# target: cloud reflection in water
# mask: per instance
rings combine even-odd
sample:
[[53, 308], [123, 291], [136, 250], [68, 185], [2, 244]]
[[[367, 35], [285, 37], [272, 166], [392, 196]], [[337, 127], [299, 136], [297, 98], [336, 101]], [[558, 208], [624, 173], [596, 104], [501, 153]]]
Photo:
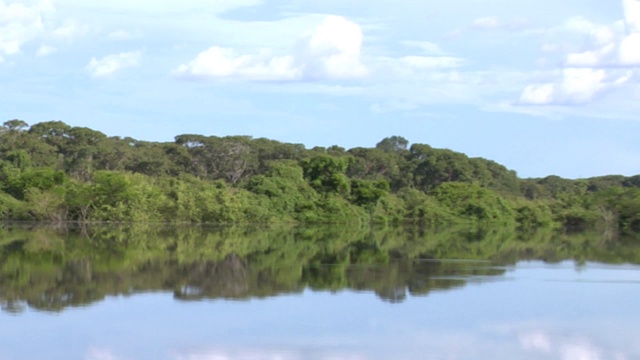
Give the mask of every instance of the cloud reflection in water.
[[362, 354], [348, 353], [328, 352], [316, 350], [309, 350], [305, 351], [299, 350], [275, 349], [256, 349], [246, 350], [235, 350], [215, 349], [206, 351], [199, 353], [191, 353], [184, 355], [179, 355], [174, 359], [179, 360], [367, 360], [366, 356]]

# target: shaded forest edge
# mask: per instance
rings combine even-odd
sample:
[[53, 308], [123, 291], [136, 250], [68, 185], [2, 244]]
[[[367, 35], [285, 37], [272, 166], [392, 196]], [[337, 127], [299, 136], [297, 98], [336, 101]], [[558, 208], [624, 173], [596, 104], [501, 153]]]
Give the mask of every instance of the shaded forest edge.
[[21, 120], [9, 120], [0, 127], [0, 220], [41, 221], [79, 221], [206, 223], [347, 223], [416, 224], [434, 227], [455, 224], [498, 224], [526, 230], [544, 227], [571, 230], [596, 229], [617, 234], [637, 234], [640, 230], [640, 175], [629, 177], [615, 175], [574, 180], [551, 176], [539, 179], [519, 179], [515, 172], [491, 160], [470, 157], [448, 149], [437, 149], [425, 144], [411, 144], [404, 138], [396, 136], [385, 138], [372, 148], [357, 147], [348, 150], [338, 146], [307, 148], [303, 145], [247, 136], [222, 137], [185, 134], [176, 136], [174, 142], [148, 142], [126, 137], [112, 137], [88, 128], [71, 126], [59, 121], [42, 122], [31, 126]]

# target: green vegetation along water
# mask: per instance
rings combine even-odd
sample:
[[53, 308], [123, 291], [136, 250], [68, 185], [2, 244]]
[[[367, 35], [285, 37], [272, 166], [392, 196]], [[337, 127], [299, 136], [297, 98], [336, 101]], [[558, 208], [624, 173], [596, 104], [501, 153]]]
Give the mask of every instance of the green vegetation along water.
[[[278, 226], [222, 227], [155, 225], [104, 225], [68, 224], [54, 228], [32, 224], [16, 224], [0, 227], [0, 302], [4, 311], [19, 313], [29, 307], [49, 311], [61, 311], [69, 307], [88, 305], [114, 295], [124, 295], [157, 291], [171, 291], [179, 300], [216, 299], [252, 299], [301, 292], [305, 289], [336, 291], [345, 289], [374, 291], [381, 300], [400, 303], [409, 295], [423, 295], [434, 291], [464, 286], [472, 276], [489, 277], [503, 274], [503, 266], [525, 260], [540, 260], [551, 263], [563, 261], [640, 264], [640, 244], [633, 239], [610, 238], [600, 233], [565, 234], [549, 231], [518, 233], [509, 228], [452, 228], [437, 232], [414, 227], [385, 228], [330, 226]], [[477, 267], [475, 263], [466, 261], [490, 262], [497, 267]]]
[[302, 145], [246, 136], [219, 137], [189, 134], [176, 135], [174, 142], [152, 142], [120, 137], [108, 137], [99, 131], [52, 121], [29, 125], [20, 120], [8, 120], [0, 128], [0, 220], [39, 221], [80, 221], [203, 223], [289, 223], [410, 224], [426, 226], [474, 226], [491, 224], [530, 231], [541, 228], [608, 231], [612, 234], [640, 234], [640, 175], [628, 177], [615, 175], [573, 180], [550, 176], [540, 179], [520, 179], [515, 172], [491, 160], [471, 157], [448, 149], [437, 149], [425, 144], [409, 144], [408, 140], [398, 136], [387, 137], [371, 148], [360, 147], [347, 150], [339, 146], [306, 148]]

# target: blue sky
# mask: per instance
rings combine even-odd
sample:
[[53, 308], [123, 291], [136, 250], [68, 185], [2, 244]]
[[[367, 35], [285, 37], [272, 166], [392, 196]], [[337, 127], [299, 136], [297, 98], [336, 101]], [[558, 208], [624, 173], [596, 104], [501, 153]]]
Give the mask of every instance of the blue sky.
[[0, 0], [0, 120], [23, 119], [29, 124], [58, 119], [74, 126], [86, 126], [113, 136], [131, 136], [141, 140], [170, 141], [178, 134], [249, 135], [314, 146], [372, 147], [385, 136], [401, 135], [413, 143], [424, 143], [498, 161], [527, 178], [555, 174], [572, 178], [611, 174], [640, 174], [640, 1], [564, 0], [476, 0], [418, 1], [340, 0], [304, 1], [278, 0], [183, 0], [179, 2], [158, 1]]

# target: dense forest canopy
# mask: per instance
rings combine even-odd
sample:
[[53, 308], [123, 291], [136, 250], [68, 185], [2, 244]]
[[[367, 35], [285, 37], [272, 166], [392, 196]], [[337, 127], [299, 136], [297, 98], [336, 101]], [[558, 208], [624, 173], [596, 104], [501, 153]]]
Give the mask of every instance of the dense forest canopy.
[[629, 177], [615, 175], [574, 180], [551, 176], [539, 179], [519, 179], [515, 172], [491, 160], [469, 157], [462, 153], [415, 143], [398, 136], [382, 139], [375, 147], [346, 149], [339, 146], [307, 148], [303, 145], [247, 136], [208, 136], [193, 134], [177, 135], [174, 142], [149, 142], [126, 137], [111, 137], [86, 127], [74, 127], [57, 120], [30, 125], [21, 120], [9, 120], [0, 127], [0, 220], [70, 221], [138, 221], [231, 223], [235, 222], [394, 223], [411, 223], [434, 226], [456, 223], [495, 223], [527, 229], [554, 227], [569, 229], [599, 228], [628, 234], [640, 231], [640, 175]]

